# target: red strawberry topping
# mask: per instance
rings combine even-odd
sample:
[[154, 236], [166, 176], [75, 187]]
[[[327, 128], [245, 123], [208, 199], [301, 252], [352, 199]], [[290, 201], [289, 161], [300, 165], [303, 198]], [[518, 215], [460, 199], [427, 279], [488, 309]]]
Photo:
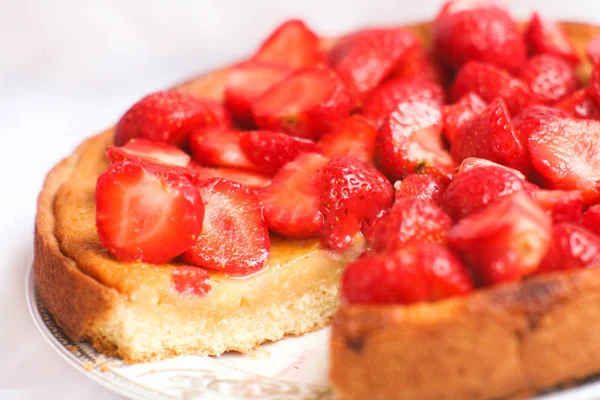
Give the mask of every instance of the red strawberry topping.
[[311, 67], [325, 62], [325, 55], [320, 51], [319, 38], [301, 20], [288, 20], [279, 26], [266, 40], [261, 46], [253, 59], [258, 61], [280, 65], [296, 69], [304, 67]]
[[321, 186], [323, 170], [329, 159], [315, 153], [307, 153], [299, 156], [296, 160], [291, 162], [278, 171], [273, 178], [273, 182], [259, 192], [259, 199], [263, 207], [263, 216], [270, 229], [287, 237], [300, 238], [316, 237], [321, 233], [322, 217], [319, 211]]
[[588, 229], [596, 234], [600, 235], [600, 204], [598, 204], [588, 208], [583, 215], [581, 219], [581, 225]]
[[192, 266], [177, 266], [170, 275], [176, 291], [183, 295], [190, 295], [202, 297], [208, 294], [212, 288], [212, 284], [208, 272], [204, 269]]
[[187, 177], [162, 167], [130, 161], [122, 161], [111, 165], [98, 179], [96, 190], [96, 223], [100, 240], [104, 247], [121, 261], [140, 261], [157, 264], [166, 263], [187, 250], [194, 244], [202, 228], [204, 212], [203, 203], [195, 187]]
[[421, 46], [416, 45], [409, 49], [400, 59], [391, 74], [391, 78], [399, 78], [409, 80], [420, 80], [429, 81], [437, 84], [442, 87], [446, 87], [449, 81], [449, 72], [436, 58], [432, 53], [427, 51]]
[[379, 216], [392, 205], [393, 197], [393, 187], [379, 171], [356, 159], [346, 156], [335, 156], [325, 167], [323, 173], [323, 180], [320, 197], [321, 201], [320, 210], [323, 216], [322, 242], [325, 247], [336, 250], [342, 250], [347, 248], [352, 244], [354, 236], [359, 232], [363, 224], [368, 224]]
[[572, 116], [578, 118], [593, 119], [600, 120], [600, 106], [588, 89], [580, 89], [571, 95], [566, 97], [555, 105], [559, 109], [564, 110]]
[[256, 124], [262, 129], [286, 132], [292, 135], [316, 140], [325, 132], [329, 130], [350, 113], [354, 106], [354, 102], [351, 95], [334, 71], [322, 68], [308, 68], [297, 71], [269, 89], [253, 103], [253, 113]]
[[193, 132], [190, 138], [190, 145], [194, 161], [202, 165], [221, 167], [229, 167], [251, 169], [257, 168], [241, 148], [242, 132], [231, 129], [201, 129]]
[[444, 187], [439, 178], [430, 174], [411, 174], [401, 181], [397, 181], [394, 185], [396, 190], [395, 193], [395, 197], [396, 201], [408, 198], [417, 198], [428, 201], [439, 203]]
[[370, 122], [360, 115], [353, 115], [343, 120], [330, 131], [322, 136], [317, 144], [318, 148], [323, 155], [330, 158], [337, 155], [345, 155], [354, 157], [370, 165], [374, 165], [374, 151], [377, 134], [377, 131]]
[[357, 92], [359, 96], [363, 96], [376, 87], [389, 75], [404, 55], [408, 49], [419, 44], [417, 37], [409, 31], [401, 28], [369, 29], [348, 36], [342, 40], [329, 52], [329, 63], [339, 74], [348, 87]]
[[481, 99], [477, 94], [470, 92], [464, 96], [455, 104], [445, 106], [443, 110], [444, 134], [451, 144], [456, 134], [460, 128], [485, 110], [487, 106], [486, 102]]
[[205, 216], [202, 231], [192, 247], [183, 254], [183, 258], [189, 263], [233, 276], [242, 276], [251, 274], [262, 269], [269, 254], [270, 241], [267, 227], [262, 218], [262, 214], [257, 196], [239, 184], [225, 179], [214, 178], [200, 183], [197, 187], [205, 205]]
[[521, 68], [518, 75], [524, 82], [528, 84], [532, 91], [542, 103], [553, 103], [561, 99], [574, 92], [579, 86], [578, 80], [573, 66], [561, 58], [547, 54], [542, 54], [530, 58]]
[[114, 141], [115, 145], [120, 146], [135, 138], [141, 138], [170, 144], [179, 147], [186, 147], [190, 133], [195, 129], [202, 127], [216, 127], [223, 126], [225, 122], [215, 113], [220, 106], [209, 100], [199, 99], [178, 91], [155, 92], [145, 97], [129, 109], [123, 116], [116, 126]]
[[346, 267], [342, 279], [342, 297], [344, 302], [348, 304], [360, 303], [365, 304], [406, 304], [424, 301], [432, 301], [454, 296], [467, 294], [473, 290], [473, 284], [467, 272], [458, 258], [442, 246], [429, 243], [424, 243], [417, 245], [409, 245], [393, 253], [364, 256]]
[[600, 236], [579, 225], [571, 223], [562, 223], [554, 226], [552, 232], [552, 242], [549, 250], [543, 260], [540, 266], [540, 271], [544, 272], [584, 268], [589, 266], [594, 267], [600, 266]]
[[551, 216], [554, 223], [571, 222], [578, 222], [581, 218], [583, 207], [583, 194], [579, 191], [571, 191], [549, 190], [538, 189], [532, 192], [533, 198], [539, 206], [547, 212]]
[[121, 147], [111, 146], [107, 149], [106, 156], [113, 163], [128, 160], [140, 160], [162, 165], [184, 167], [188, 166], [191, 160], [190, 156], [179, 148], [160, 142], [152, 141], [144, 139], [133, 139], [125, 145]]
[[532, 15], [525, 35], [528, 46], [533, 54], [550, 54], [562, 58], [572, 64], [576, 64], [580, 61], [576, 51], [561, 26], [555, 22], [544, 19], [537, 12]]
[[529, 196], [523, 193], [516, 193], [510, 196], [505, 197], [490, 205], [483, 210], [459, 221], [447, 234], [447, 239], [450, 245], [463, 259], [468, 266], [472, 268], [479, 281], [485, 284], [493, 284], [508, 281], [515, 281], [536, 272], [551, 243], [551, 219]]
[[253, 171], [235, 168], [214, 168], [204, 167], [192, 161], [192, 162], [188, 167], [193, 173], [197, 180], [207, 180], [211, 178], [222, 178], [239, 183], [248, 188], [252, 189], [256, 189], [268, 186], [271, 182], [271, 178]]

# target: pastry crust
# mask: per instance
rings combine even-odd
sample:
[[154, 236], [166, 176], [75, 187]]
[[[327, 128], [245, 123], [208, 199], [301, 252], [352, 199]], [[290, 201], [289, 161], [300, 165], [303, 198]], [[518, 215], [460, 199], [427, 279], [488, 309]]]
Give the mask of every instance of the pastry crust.
[[[387, 306], [343, 305], [334, 316], [332, 333], [330, 378], [337, 396], [344, 399], [477, 399], [517, 397], [572, 383], [600, 372], [600, 270], [589, 269], [537, 276], [518, 283], [501, 285], [478, 291], [467, 297], [407, 306], [397, 305]], [[585, 43], [600, 32], [600, 27], [576, 23], [561, 23], [582, 56]], [[578, 71], [583, 83], [589, 79], [590, 64], [583, 64]]]

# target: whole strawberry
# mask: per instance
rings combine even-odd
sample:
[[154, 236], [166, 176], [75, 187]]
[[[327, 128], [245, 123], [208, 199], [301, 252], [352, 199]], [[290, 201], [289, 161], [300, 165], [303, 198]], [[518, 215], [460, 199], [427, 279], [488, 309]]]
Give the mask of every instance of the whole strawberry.
[[474, 60], [486, 62], [510, 70], [515, 70], [526, 60], [526, 45], [518, 25], [505, 8], [498, 6], [497, 2], [473, 1], [465, 5], [464, 1], [453, 0], [446, 3], [435, 20], [433, 26], [433, 39], [436, 52], [441, 55], [446, 62], [452, 66], [458, 68], [468, 61]]
[[363, 224], [368, 224], [391, 206], [393, 199], [393, 187], [381, 173], [363, 162], [349, 156], [337, 156], [332, 158], [323, 170], [323, 181], [321, 189], [321, 205], [320, 210], [323, 216], [322, 242], [325, 247], [336, 250], [342, 250], [347, 248], [352, 244], [354, 236], [359, 232]]

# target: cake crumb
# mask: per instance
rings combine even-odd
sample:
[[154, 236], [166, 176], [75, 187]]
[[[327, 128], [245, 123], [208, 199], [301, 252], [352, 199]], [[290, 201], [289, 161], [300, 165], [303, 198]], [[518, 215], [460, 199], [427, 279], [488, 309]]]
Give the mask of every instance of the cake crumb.
[[67, 347], [70, 352], [74, 354], [77, 354], [78, 351], [78, 347], [75, 345], [68, 345]]
[[90, 361], [86, 361], [83, 363], [83, 367], [84, 367], [86, 371], [91, 372], [93, 370], [94, 366], [94, 364]]
[[270, 357], [271, 356], [270, 352], [266, 349], [262, 347], [259, 346], [247, 354], [249, 358], [255, 360], [266, 359]]
[[106, 362], [101, 362], [98, 364], [99, 366], [100, 371], [104, 373], [109, 371], [110, 369]]

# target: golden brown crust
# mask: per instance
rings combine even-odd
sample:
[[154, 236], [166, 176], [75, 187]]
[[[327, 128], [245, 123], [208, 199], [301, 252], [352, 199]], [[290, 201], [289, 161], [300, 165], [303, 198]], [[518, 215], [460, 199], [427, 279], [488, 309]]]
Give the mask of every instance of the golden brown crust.
[[[334, 316], [331, 349], [331, 366], [330, 377], [339, 398], [348, 399], [477, 399], [513, 397], [525, 393], [532, 393], [577, 381], [600, 372], [600, 270], [566, 272], [536, 277], [521, 282], [479, 291], [470, 296], [438, 302], [408, 306], [342, 306]], [[576, 23], [562, 23], [582, 58], [585, 44], [590, 38], [600, 33], [600, 27]], [[589, 77], [590, 66], [585, 62], [578, 71], [585, 82]]]

